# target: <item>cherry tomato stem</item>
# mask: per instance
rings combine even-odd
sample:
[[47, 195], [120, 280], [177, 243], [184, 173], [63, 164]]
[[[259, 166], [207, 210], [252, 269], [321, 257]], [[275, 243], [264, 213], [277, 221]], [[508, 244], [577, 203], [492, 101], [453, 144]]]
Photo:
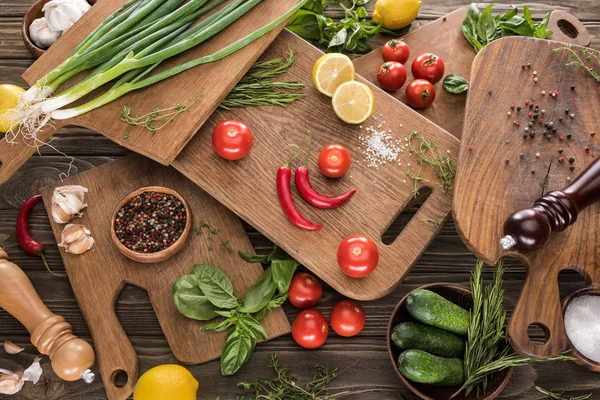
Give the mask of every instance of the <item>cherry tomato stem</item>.
[[312, 186], [310, 182], [308, 168], [302, 166], [296, 169], [295, 174], [295, 184], [301, 196], [310, 204], [318, 208], [329, 209], [338, 207], [346, 203], [357, 191], [356, 189], [350, 190], [338, 196], [332, 197], [324, 195], [316, 191]]

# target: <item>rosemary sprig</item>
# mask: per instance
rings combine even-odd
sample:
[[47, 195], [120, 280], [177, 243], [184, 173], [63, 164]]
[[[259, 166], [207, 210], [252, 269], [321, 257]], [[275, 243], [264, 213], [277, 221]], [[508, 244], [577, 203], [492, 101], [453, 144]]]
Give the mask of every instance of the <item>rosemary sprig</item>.
[[567, 396], [564, 391], [558, 392], [552, 392], [548, 390], [542, 388], [538, 386], [535, 386], [535, 389], [539, 392], [548, 396], [549, 399], [562, 400], [586, 400], [592, 397], [592, 393], [589, 393], [584, 395], [572, 397], [571, 396]]
[[[408, 140], [409, 152], [416, 155], [417, 161], [419, 168], [418, 172], [414, 172], [409, 168], [406, 172], [408, 176], [414, 183], [414, 188], [413, 193], [416, 198], [419, 194], [419, 182], [433, 182], [422, 177], [421, 174], [422, 169], [426, 164], [434, 170], [439, 180], [438, 186], [446, 192], [453, 189], [454, 180], [456, 172], [455, 168], [450, 157], [440, 152], [436, 144], [433, 140], [427, 141], [422, 134], [415, 130], [411, 130]], [[421, 142], [417, 146], [413, 145], [413, 141]]]
[[133, 126], [140, 126], [152, 132], [153, 134], [162, 129], [170, 123], [174, 121], [179, 115], [187, 110], [202, 97], [202, 92], [185, 104], [178, 104], [172, 107], [161, 109], [154, 107], [152, 112], [139, 116], [132, 116], [131, 108], [125, 105], [121, 113], [121, 120]]
[[255, 63], [254, 65], [228, 95], [220, 105], [222, 109], [242, 108], [252, 106], [278, 106], [285, 107], [289, 104], [306, 96], [303, 92], [304, 84], [296, 81], [273, 81], [272, 79], [282, 74], [287, 72], [294, 62], [294, 52], [290, 48], [287, 54], [284, 58], [277, 58], [270, 60]]
[[[595, 66], [600, 67], [600, 57], [599, 53], [595, 50], [590, 48], [583, 48], [578, 51], [576, 51], [571, 48], [566, 46], [551, 49], [551, 52], [554, 53], [561, 51], [566, 51], [570, 53], [570, 57], [575, 61], [569, 61], [565, 63], [565, 67], [569, 68], [575, 65], [582, 67], [583, 69], [599, 83], [600, 83], [600, 73], [596, 72], [594, 69]], [[587, 65], [591, 59], [592, 66]]]
[[201, 221], [197, 230], [196, 231], [197, 236], [203, 236], [203, 229], [206, 229], [208, 231], [209, 251], [213, 251], [212, 243], [214, 236], [218, 238], [222, 247], [224, 247], [228, 253], [232, 254], [234, 251], [231, 245], [229, 240], [225, 239], [221, 236], [221, 232], [220, 228], [215, 227], [210, 221]]

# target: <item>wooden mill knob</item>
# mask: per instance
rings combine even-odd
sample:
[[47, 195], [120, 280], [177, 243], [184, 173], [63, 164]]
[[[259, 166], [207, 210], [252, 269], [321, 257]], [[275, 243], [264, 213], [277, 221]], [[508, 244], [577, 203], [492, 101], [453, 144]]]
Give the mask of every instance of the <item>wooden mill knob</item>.
[[91, 346], [85, 341], [73, 335], [71, 325], [61, 316], [55, 315], [46, 307], [23, 271], [16, 265], [8, 261], [8, 257], [5, 251], [0, 247], [0, 306], [22, 323], [31, 335], [31, 341], [41, 354], [49, 355], [53, 370], [59, 378], [68, 381], [75, 381], [82, 378], [87, 384], [93, 382], [95, 376], [90, 370], [95, 360], [95, 355]]
[[571, 184], [564, 189], [550, 192], [536, 200], [533, 207], [515, 212], [505, 221], [504, 228], [505, 237], [501, 239], [500, 244], [503, 249], [507, 250], [514, 247], [519, 250], [534, 250], [544, 245], [549, 239], [552, 233], [562, 231], [575, 222], [580, 212], [592, 204], [600, 200], [600, 158], [596, 158]]

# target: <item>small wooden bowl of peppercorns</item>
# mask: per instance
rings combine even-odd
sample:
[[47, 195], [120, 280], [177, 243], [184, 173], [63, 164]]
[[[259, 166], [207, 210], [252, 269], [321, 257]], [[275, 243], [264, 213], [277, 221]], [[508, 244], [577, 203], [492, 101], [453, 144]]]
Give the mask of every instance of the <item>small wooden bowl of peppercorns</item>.
[[163, 261], [177, 254], [184, 246], [189, 236], [192, 225], [192, 215], [188, 204], [183, 197], [173, 190], [165, 187], [153, 186], [138, 189], [128, 195], [120, 201], [114, 212], [112, 220], [111, 238], [121, 253], [132, 260], [143, 263], [154, 263]]

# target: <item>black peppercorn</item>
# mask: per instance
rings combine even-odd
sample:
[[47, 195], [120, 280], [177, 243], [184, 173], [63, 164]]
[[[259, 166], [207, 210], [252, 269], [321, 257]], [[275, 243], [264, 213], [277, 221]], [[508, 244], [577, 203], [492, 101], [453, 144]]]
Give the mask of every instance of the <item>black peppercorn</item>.
[[562, 154], [563, 153], [563, 149], [561, 148], [559, 148], [558, 151], [559, 154]]
[[568, 159], [569, 163], [573, 164], [575, 162], [575, 158], [573, 157], [571, 157]]
[[569, 169], [571, 170], [569, 171], [574, 171], [575, 167], [573, 166], [572, 165]]
[[517, 106], [516, 110], [517, 108], [517, 111], [520, 111], [521, 110], [521, 106]]
[[565, 109], [564, 113], [568, 115], [569, 113], [569, 109]]
[[573, 85], [569, 88], [573, 91], [575, 90], [575, 86]]
[[528, 135], [524, 134], [526, 135], [523, 135], [523, 139], [527, 139]]
[[568, 138], [566, 139], [571, 139], [572, 138], [572, 134], [568, 134], [566, 137]]

